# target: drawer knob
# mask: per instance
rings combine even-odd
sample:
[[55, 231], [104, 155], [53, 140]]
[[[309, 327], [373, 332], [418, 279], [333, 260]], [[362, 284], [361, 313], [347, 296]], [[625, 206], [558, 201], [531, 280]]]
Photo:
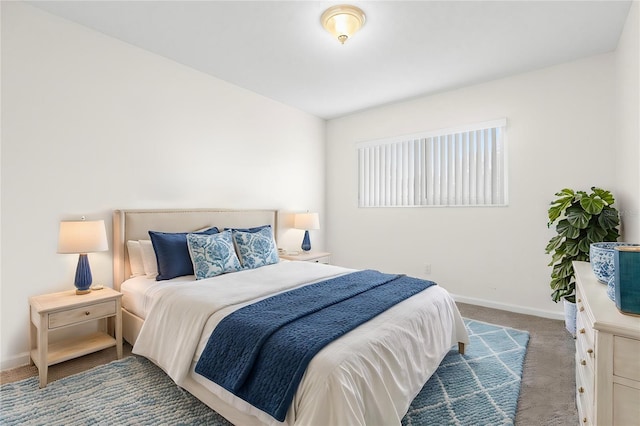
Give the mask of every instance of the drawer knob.
[[582, 305], [579, 309], [580, 312], [584, 311], [584, 307]]
[[587, 353], [592, 354], [593, 353], [593, 349], [589, 349], [588, 348]]
[[588, 364], [586, 362], [586, 360], [582, 359], [584, 360], [581, 360], [580, 364], [584, 366], [584, 365]]
[[579, 332], [582, 334], [584, 334], [586, 332], [585, 328], [581, 328]]
[[578, 392], [582, 394], [585, 391], [583, 387], [579, 387]]
[[90, 311], [85, 311], [85, 315], [88, 316], [90, 315]]
[[577, 301], [579, 303], [583, 302], [582, 301], [580, 297]]
[[582, 421], [584, 422], [582, 423], [586, 423], [587, 422], [587, 418], [585, 416]]

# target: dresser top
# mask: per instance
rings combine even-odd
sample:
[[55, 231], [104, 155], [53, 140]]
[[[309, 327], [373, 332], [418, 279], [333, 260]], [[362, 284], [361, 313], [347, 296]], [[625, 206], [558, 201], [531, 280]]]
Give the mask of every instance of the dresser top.
[[599, 282], [593, 273], [590, 262], [573, 262], [576, 277], [576, 281], [581, 293], [587, 299], [588, 303], [589, 315], [593, 321], [595, 329], [629, 337], [636, 339], [640, 339], [640, 316], [625, 314], [621, 313], [617, 308], [615, 303], [606, 295], [607, 285]]

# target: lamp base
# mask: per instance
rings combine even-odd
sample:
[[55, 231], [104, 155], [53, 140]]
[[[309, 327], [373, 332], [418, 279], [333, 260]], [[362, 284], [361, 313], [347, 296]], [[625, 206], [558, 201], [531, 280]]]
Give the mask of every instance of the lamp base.
[[306, 251], [310, 251], [311, 247], [310, 239], [308, 230], [305, 230], [305, 232], [301, 247], [302, 250], [306, 252]]
[[76, 271], [75, 279], [74, 284], [76, 288], [76, 294], [78, 295], [87, 294], [91, 292], [92, 276], [88, 260], [87, 254], [80, 254]]

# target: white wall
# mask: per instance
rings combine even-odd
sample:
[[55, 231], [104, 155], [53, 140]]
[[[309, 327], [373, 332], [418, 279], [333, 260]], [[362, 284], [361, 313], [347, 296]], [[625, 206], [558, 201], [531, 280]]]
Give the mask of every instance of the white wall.
[[[0, 337], [2, 370], [28, 361], [28, 296], [71, 289], [77, 256], [56, 254], [58, 221], [86, 216], [91, 219], [104, 219], [110, 225], [113, 208], [172, 208], [185, 207], [272, 208], [288, 211], [312, 210], [324, 213], [324, 152], [325, 122], [317, 118], [23, 4], [2, 1], [2, 131], [1, 172], [2, 240]], [[94, 280], [109, 285], [112, 276], [111, 252], [89, 254]], [[303, 231], [282, 230], [280, 244], [286, 248], [298, 248]], [[322, 231], [312, 231], [314, 246], [321, 250], [324, 244]]]
[[616, 86], [617, 92], [616, 117], [617, 131], [615, 135], [616, 160], [615, 164], [617, 195], [620, 205], [622, 220], [622, 240], [632, 242], [640, 242], [640, 64], [640, 2], [635, 1], [632, 6], [616, 51]]
[[[593, 185], [615, 190], [613, 141], [614, 121], [614, 55], [606, 54], [586, 59], [458, 90], [381, 107], [330, 121], [327, 126], [327, 200], [329, 228], [326, 236], [334, 263], [361, 268], [369, 267], [432, 279], [465, 301], [552, 317], [560, 317], [563, 307], [550, 300], [548, 257], [544, 252], [547, 242], [556, 232], [547, 228], [547, 208], [556, 191], [566, 187], [588, 190]], [[490, 208], [390, 208], [366, 209], [357, 207], [357, 159], [355, 146], [357, 142], [481, 122], [503, 117], [507, 118], [509, 206]], [[425, 274], [425, 264], [431, 264], [431, 275]]]

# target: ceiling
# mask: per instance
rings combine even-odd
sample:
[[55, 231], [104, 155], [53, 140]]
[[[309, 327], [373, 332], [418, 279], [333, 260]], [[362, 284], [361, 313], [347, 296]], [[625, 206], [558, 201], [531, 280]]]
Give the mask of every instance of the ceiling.
[[322, 118], [330, 119], [375, 106], [453, 89], [610, 51], [615, 49], [630, 7], [629, 1], [352, 1], [366, 13], [366, 25], [343, 46], [320, 26], [320, 16], [327, 7], [340, 3], [325, 1], [88, 1], [29, 1], [34, 6], [239, 86]]

